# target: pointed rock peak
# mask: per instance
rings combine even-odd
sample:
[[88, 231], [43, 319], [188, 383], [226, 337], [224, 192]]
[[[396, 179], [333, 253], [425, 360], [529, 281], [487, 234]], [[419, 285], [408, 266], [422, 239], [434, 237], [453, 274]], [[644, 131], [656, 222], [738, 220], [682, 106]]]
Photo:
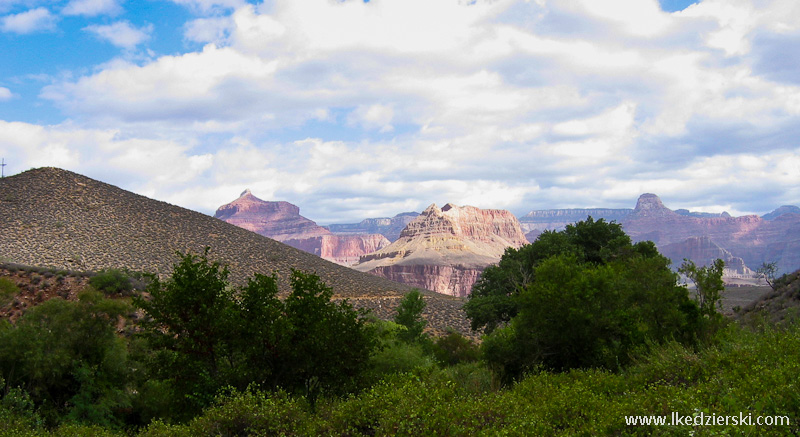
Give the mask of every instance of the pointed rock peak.
[[248, 188], [249, 189], [245, 189], [240, 195], [240, 197], [243, 197], [247, 195], [252, 195], [252, 193], [250, 189]]
[[430, 215], [434, 213], [441, 213], [441, 211], [437, 206], [435, 203], [433, 203], [425, 209], [422, 214], [423, 215]]
[[457, 209], [458, 207], [458, 206], [451, 203], [447, 203], [441, 210], [442, 212], [446, 212], [452, 209]]

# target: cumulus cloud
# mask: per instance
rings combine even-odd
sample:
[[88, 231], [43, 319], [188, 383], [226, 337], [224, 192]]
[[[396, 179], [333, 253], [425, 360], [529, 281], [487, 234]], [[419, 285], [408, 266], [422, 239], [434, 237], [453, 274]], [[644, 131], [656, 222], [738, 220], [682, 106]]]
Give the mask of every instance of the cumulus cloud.
[[26, 34], [43, 31], [50, 31], [55, 29], [55, 25], [58, 20], [57, 16], [53, 15], [47, 8], [41, 7], [19, 13], [8, 15], [0, 18], [0, 29], [4, 32], [8, 32], [22, 34]]
[[149, 25], [139, 28], [135, 27], [126, 21], [120, 21], [107, 25], [91, 25], [84, 28], [84, 30], [93, 33], [99, 38], [107, 41], [117, 47], [128, 49], [133, 49], [140, 44], [148, 40], [153, 30], [153, 26]]
[[[790, 56], [800, 34], [800, 6], [793, 0], [705, 0], [673, 14], [662, 11], [656, 0], [479, 1], [475, 2], [279, 0], [253, 5], [230, 1], [177, 0], [199, 15], [184, 25], [184, 40], [205, 45], [202, 49], [138, 62], [114, 61], [79, 77], [67, 77], [44, 88], [41, 94], [102, 138], [107, 161], [127, 175], [150, 159], [180, 162], [192, 176], [185, 180], [166, 169], [167, 182], [146, 186], [155, 196], [208, 211], [238, 195], [245, 188], [258, 186], [266, 197], [298, 202], [309, 217], [325, 222], [362, 219], [361, 213], [388, 215], [441, 202], [510, 208], [517, 213], [536, 208], [595, 206], [630, 207], [641, 192], [655, 192], [691, 207], [687, 192], [704, 197], [702, 205], [752, 213], [771, 203], [800, 203], [793, 137], [800, 133], [800, 80]], [[118, 46], [131, 50], [146, 40], [151, 30], [118, 23], [87, 28]], [[83, 161], [89, 155], [67, 153], [59, 159]], [[741, 174], [756, 182], [734, 182]]]
[[116, 15], [123, 11], [118, 0], [72, 0], [63, 8], [62, 13], [66, 15], [79, 15], [93, 17], [91, 16], [106, 15]]

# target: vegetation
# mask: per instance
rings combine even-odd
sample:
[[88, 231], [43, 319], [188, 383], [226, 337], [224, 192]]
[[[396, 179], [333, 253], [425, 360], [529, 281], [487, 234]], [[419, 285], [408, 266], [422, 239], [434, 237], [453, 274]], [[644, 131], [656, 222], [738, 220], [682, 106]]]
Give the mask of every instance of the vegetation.
[[401, 299], [394, 322], [405, 328], [404, 332], [399, 333], [399, 337], [408, 343], [412, 343], [420, 340], [427, 322], [422, 317], [422, 313], [426, 305], [422, 295], [419, 290], [414, 289]]
[[0, 278], [0, 306], [5, 306], [12, 302], [15, 296], [19, 294], [20, 291], [16, 284], [6, 278]]
[[[687, 289], [678, 284], [678, 277], [669, 267], [670, 261], [658, 253], [652, 242], [632, 243], [619, 224], [589, 219], [570, 225], [563, 232], [544, 232], [534, 244], [506, 253], [498, 266], [481, 279], [467, 306], [467, 313], [474, 327], [486, 326], [491, 335], [485, 338], [483, 348], [485, 358], [506, 383], [540, 367], [555, 370], [600, 367], [617, 371], [650, 345], [675, 340], [691, 345], [705, 327], [700, 315], [707, 315], [689, 298]], [[695, 268], [696, 278], [705, 280], [720, 279], [722, 271]], [[716, 283], [706, 285], [709, 303], [713, 300]]]
[[778, 268], [776, 262], [764, 262], [756, 271], [757, 275], [765, 280], [768, 285], [774, 290], [778, 289], [777, 276]]
[[257, 274], [243, 287], [235, 290], [227, 283], [228, 269], [207, 259], [207, 251], [202, 255], [183, 255], [171, 278], [163, 283], [154, 277], [148, 290], [151, 299], [135, 298], [135, 304], [151, 318], [142, 326], [152, 353], [150, 358], [151, 380], [155, 380], [169, 395], [174, 417], [187, 419], [209, 405], [221, 388], [230, 387], [242, 390], [250, 386], [271, 390], [282, 388], [295, 393], [303, 393], [314, 399], [321, 393], [344, 393], [356, 386], [375, 344], [373, 335], [358, 311], [345, 302], [338, 304], [331, 302], [332, 290], [324, 285], [316, 276], [293, 271], [291, 277], [292, 293], [283, 301], [277, 298], [278, 289], [276, 277]]
[[[516, 264], [517, 269], [496, 269], [483, 284], [485, 315], [515, 314], [507, 318], [486, 318], [496, 325], [480, 346], [454, 331], [435, 339], [422, 332], [423, 295], [414, 292], [403, 298], [394, 322], [375, 320], [345, 304], [331, 302], [332, 290], [311, 273], [291, 272], [291, 294], [280, 300], [275, 276], [254, 275], [243, 287], [230, 286], [227, 268], [208, 259], [208, 251], [198, 255], [181, 254], [172, 276], [164, 281], [153, 278], [145, 294], [132, 299], [141, 316], [125, 321], [133, 313], [129, 298], [88, 287], [75, 302], [53, 299], [29, 310], [15, 323], [0, 324], [0, 435], [141, 435], [145, 436], [298, 435], [782, 435], [800, 433], [800, 324], [789, 322], [778, 328], [752, 317], [747, 327], [727, 322], [716, 314], [718, 264], [700, 268], [687, 263], [681, 269], [698, 284], [697, 302], [692, 299], [651, 243], [631, 244], [614, 223], [588, 221], [545, 238], [548, 257], [520, 247], [497, 267]], [[683, 415], [782, 416], [789, 425], [656, 426], [628, 424], [633, 416], [668, 416], [673, 412]], [[491, 295], [491, 283], [501, 277], [518, 282], [516, 291]], [[134, 336], [121, 326], [137, 323]]]

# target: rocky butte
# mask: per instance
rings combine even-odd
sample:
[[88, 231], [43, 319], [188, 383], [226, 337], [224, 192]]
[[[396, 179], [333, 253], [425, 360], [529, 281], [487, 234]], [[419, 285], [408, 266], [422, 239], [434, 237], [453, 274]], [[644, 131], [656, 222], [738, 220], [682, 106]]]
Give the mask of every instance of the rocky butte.
[[507, 247], [520, 247], [527, 242], [516, 218], [508, 210], [482, 209], [470, 206], [459, 207], [449, 203], [440, 209], [434, 204], [425, 209], [420, 215], [406, 226], [397, 240], [387, 247], [362, 257], [354, 268], [399, 282], [453, 296], [467, 296], [483, 269], [498, 262]]
[[258, 198], [248, 189], [243, 192], [238, 199], [217, 209], [214, 217], [235, 225], [281, 242], [304, 251], [315, 254], [327, 260], [344, 265], [351, 265], [357, 262], [362, 255], [376, 251], [389, 245], [390, 241], [380, 234], [335, 235], [331, 231], [300, 215], [299, 207], [284, 201], [265, 201]]

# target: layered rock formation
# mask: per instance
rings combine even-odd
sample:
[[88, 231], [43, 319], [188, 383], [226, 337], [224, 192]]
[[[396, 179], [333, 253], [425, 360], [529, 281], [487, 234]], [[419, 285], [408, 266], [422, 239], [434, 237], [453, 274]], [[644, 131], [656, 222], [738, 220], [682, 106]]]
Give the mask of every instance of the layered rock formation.
[[221, 206], [216, 212], [214, 217], [264, 236], [268, 237], [342, 265], [351, 265], [358, 261], [360, 256], [388, 246], [391, 242], [379, 234], [334, 235], [327, 229], [304, 217], [299, 214], [299, 207], [284, 201], [264, 201], [253, 195], [249, 189], [243, 192], [239, 198], [228, 204]]
[[381, 234], [389, 240], [393, 242], [399, 238], [400, 234], [407, 224], [414, 220], [420, 214], [415, 212], [405, 212], [397, 215], [391, 218], [369, 218], [355, 224], [331, 224], [326, 227], [334, 234], [341, 235], [374, 234]]
[[331, 234], [329, 231], [299, 214], [299, 207], [288, 202], [282, 201], [263, 201], [252, 194], [247, 188], [236, 200], [217, 209], [214, 217], [243, 228], [274, 239], [280, 241], [291, 239], [302, 239]]
[[503, 210], [485, 210], [469, 206], [459, 207], [448, 203], [440, 209], [434, 203], [405, 227], [397, 240], [389, 246], [371, 254], [363, 256], [355, 268], [417, 287], [455, 296], [466, 296], [485, 267], [498, 262], [507, 247], [518, 247], [527, 243], [518, 221], [510, 212]]
[[614, 221], [619, 222], [632, 212], [632, 209], [587, 208], [581, 209], [566, 209], [534, 210], [519, 219], [522, 229], [528, 233], [536, 232], [532, 235], [537, 235], [545, 230], [563, 230], [568, 224], [572, 224], [582, 220], [586, 220], [589, 215], [596, 220], [603, 218], [607, 222]]
[[672, 259], [674, 265], [679, 265], [685, 257], [703, 265], [716, 258], [720, 258], [726, 261], [728, 277], [747, 276], [764, 262], [777, 262], [780, 272], [790, 272], [800, 267], [800, 207], [787, 205], [761, 217], [753, 215], [732, 218], [727, 212], [719, 213], [694, 212], [683, 209], [673, 211], [665, 206], [656, 194], [646, 193], [640, 196], [634, 209], [568, 209], [532, 211], [520, 219], [523, 229], [530, 231], [527, 235], [530, 242], [543, 230], [559, 230], [590, 215], [596, 219], [614, 220], [621, 224], [626, 232], [636, 241], [653, 240], [661, 251]]
[[[683, 258], [692, 259], [692, 251], [698, 247], [690, 242], [689, 246], [684, 245], [688, 239], [700, 237], [726, 251], [734, 258], [738, 258], [742, 261], [731, 260], [731, 267], [736, 265], [741, 274], [758, 267], [764, 262], [777, 262], [780, 270], [784, 272], [795, 271], [800, 265], [800, 214], [789, 212], [782, 213], [769, 220], [753, 215], [735, 217], [725, 214], [715, 217], [702, 217], [681, 215], [665, 207], [657, 195], [647, 193], [640, 196], [635, 210], [622, 221], [623, 228], [635, 241], [652, 240], [661, 250], [671, 246], [671, 259], [678, 265]], [[683, 244], [686, 251], [677, 250]]]

